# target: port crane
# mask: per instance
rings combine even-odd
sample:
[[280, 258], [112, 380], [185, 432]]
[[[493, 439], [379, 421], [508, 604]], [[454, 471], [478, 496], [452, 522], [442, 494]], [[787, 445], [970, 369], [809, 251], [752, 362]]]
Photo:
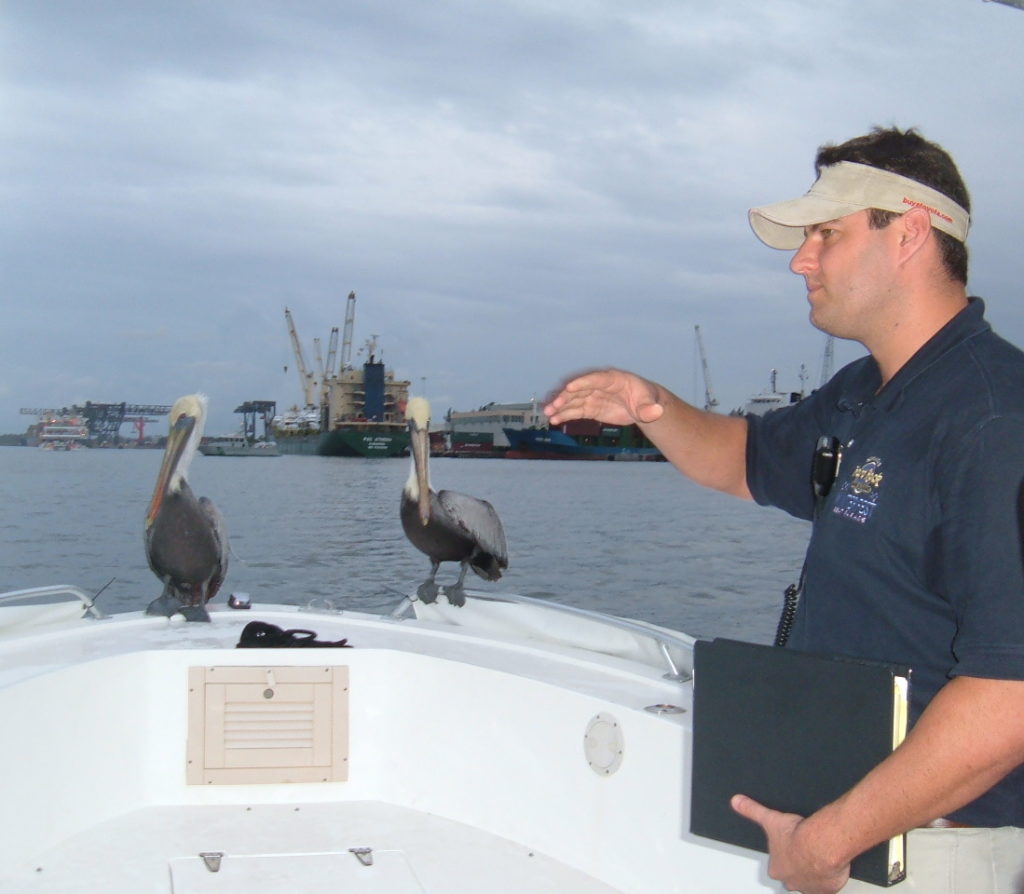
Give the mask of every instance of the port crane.
[[822, 361], [821, 374], [819, 384], [819, 388], [825, 385], [831, 378], [833, 373], [834, 359], [834, 336], [827, 335]]
[[351, 291], [347, 297], [346, 310], [341, 352], [340, 369], [341, 372], [351, 369], [351, 359], [356, 297], [355, 292]]
[[326, 363], [327, 376], [332, 377], [336, 376], [335, 367], [338, 351], [339, 331], [338, 327], [332, 327], [329, 342]]
[[247, 401], [235, 408], [234, 412], [243, 415], [243, 429], [245, 438], [250, 444], [257, 441], [256, 420], [262, 417], [263, 429], [263, 441], [270, 441], [272, 437], [272, 423], [276, 413], [276, 402], [272, 401], [255, 400]]
[[322, 404], [327, 402], [330, 389], [337, 376], [335, 369], [335, 362], [338, 350], [339, 331], [337, 327], [332, 327], [330, 335], [326, 360], [323, 368], [320, 373], [321, 377], [321, 384], [320, 395]]
[[144, 432], [144, 424], [159, 421], [156, 417], [168, 415], [171, 409], [169, 405], [114, 403], [98, 403], [86, 401], [84, 406], [75, 405], [61, 408], [20, 408], [21, 414], [56, 420], [70, 416], [75, 416], [83, 418], [88, 429], [90, 440], [99, 443], [119, 443], [121, 439], [119, 432], [122, 425], [126, 422], [132, 423], [141, 442]]
[[339, 348], [339, 328], [334, 326], [331, 330], [326, 359], [322, 355], [320, 338], [313, 338], [315, 367], [311, 371], [307, 366], [304, 354], [290, 310], [286, 307], [284, 312], [300, 379], [305, 405], [307, 409], [326, 404], [331, 385], [342, 372], [351, 369], [351, 350], [354, 326], [355, 306], [355, 291], [348, 294], [345, 319], [344, 338], [342, 343], [340, 363], [336, 366]]
[[718, 400], [714, 397], [711, 382], [709, 369], [699, 325], [695, 325], [695, 336], [701, 362], [705, 389], [705, 400], [704, 409], [708, 411], [713, 411], [718, 404]]
[[317, 389], [317, 384], [314, 374], [308, 370], [306, 364], [300, 341], [298, 337], [290, 310], [286, 307], [284, 311], [300, 378], [300, 382], [306, 407], [316, 406], [314, 400]]
[[313, 338], [314, 343], [318, 377], [320, 386], [319, 391], [322, 404], [326, 400], [332, 383], [336, 377], [334, 366], [338, 348], [338, 327], [333, 327], [331, 331], [326, 362], [322, 359], [321, 350], [321, 342], [319, 338]]
[[136, 439], [137, 444], [142, 445], [145, 439], [145, 428], [147, 423], [154, 423], [160, 420], [155, 417], [140, 416], [130, 417], [126, 416], [123, 421], [131, 424], [137, 436]]
[[323, 358], [321, 350], [321, 342], [319, 337], [313, 337], [314, 350], [314, 354], [316, 361], [316, 371], [318, 379], [321, 380], [324, 378], [324, 367]]

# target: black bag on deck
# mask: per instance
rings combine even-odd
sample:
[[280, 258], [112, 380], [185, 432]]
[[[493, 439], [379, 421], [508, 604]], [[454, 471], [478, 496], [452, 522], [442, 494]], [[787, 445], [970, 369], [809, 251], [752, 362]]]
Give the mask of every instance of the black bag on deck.
[[259, 621], [252, 621], [245, 626], [235, 648], [286, 648], [309, 647], [329, 647], [348, 648], [347, 638], [332, 642], [317, 640], [315, 631], [300, 629], [285, 630], [275, 625]]

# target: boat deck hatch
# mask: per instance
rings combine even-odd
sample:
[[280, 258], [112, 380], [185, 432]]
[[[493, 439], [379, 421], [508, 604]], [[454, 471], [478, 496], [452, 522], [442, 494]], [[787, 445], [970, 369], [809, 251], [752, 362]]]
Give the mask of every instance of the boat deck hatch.
[[411, 869], [405, 853], [400, 850], [374, 850], [370, 862], [351, 851], [307, 854], [220, 855], [215, 862], [206, 855], [174, 859], [170, 863], [173, 894], [211, 894], [243, 891], [247, 894], [279, 894], [284, 891], [301, 891], [305, 894], [336, 894], [341, 891], [357, 894], [425, 894], [426, 889], [422, 886]]
[[235, 784], [346, 781], [348, 758], [348, 668], [343, 666], [265, 666], [189, 667], [189, 710], [186, 778], [189, 784]]

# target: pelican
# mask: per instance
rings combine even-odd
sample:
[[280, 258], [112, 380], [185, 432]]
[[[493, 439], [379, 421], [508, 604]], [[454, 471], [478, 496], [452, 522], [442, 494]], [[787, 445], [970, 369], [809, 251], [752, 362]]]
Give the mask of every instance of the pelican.
[[441, 588], [434, 581], [441, 561], [457, 561], [461, 563], [460, 575], [454, 586], [444, 586], [450, 604], [461, 606], [465, 603], [464, 579], [468, 568], [486, 580], [497, 580], [508, 565], [506, 539], [500, 519], [490, 503], [472, 496], [446, 490], [435, 492], [430, 487], [428, 472], [429, 444], [428, 434], [430, 407], [424, 398], [411, 398], [407, 408], [407, 419], [411, 440], [412, 468], [402, 493], [400, 513], [403, 528], [410, 542], [429, 557], [431, 564], [430, 576], [417, 588], [417, 596], [424, 602], [431, 603], [435, 601]]
[[204, 604], [215, 596], [226, 574], [228, 561], [227, 533], [221, 513], [207, 497], [196, 498], [186, 479], [188, 469], [202, 435], [207, 403], [205, 396], [194, 394], [179, 398], [171, 408], [169, 436], [154, 492], [145, 520], [145, 542], [147, 559], [152, 570], [164, 584], [163, 593], [147, 607], [146, 614], [170, 616], [180, 611], [188, 621], [210, 621]]

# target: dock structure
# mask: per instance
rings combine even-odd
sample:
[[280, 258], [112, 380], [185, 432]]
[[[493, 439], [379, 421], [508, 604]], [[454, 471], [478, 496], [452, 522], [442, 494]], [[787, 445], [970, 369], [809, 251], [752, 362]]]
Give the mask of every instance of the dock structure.
[[21, 408], [21, 414], [57, 418], [73, 416], [82, 417], [89, 431], [89, 440], [95, 443], [117, 443], [121, 441], [120, 430], [125, 421], [157, 421], [154, 417], [169, 415], [171, 405], [116, 403], [95, 403], [87, 400], [84, 405], [76, 405], [60, 408]]
[[276, 415], [276, 402], [264, 400], [247, 401], [235, 408], [234, 412], [243, 415], [243, 428], [246, 439], [250, 442], [257, 441], [256, 426], [257, 418], [261, 418], [263, 425], [263, 438], [268, 441], [273, 439], [271, 429], [273, 420]]

